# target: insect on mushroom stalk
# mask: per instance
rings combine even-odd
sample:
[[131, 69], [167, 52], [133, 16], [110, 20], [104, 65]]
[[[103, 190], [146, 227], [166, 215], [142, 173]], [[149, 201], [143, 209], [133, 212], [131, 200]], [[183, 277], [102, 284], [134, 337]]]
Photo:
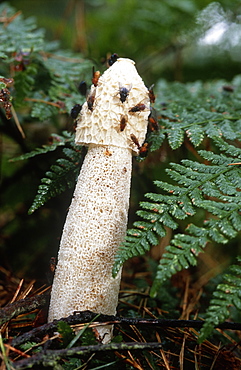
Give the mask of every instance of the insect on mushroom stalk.
[[87, 106], [88, 108], [92, 113], [93, 109], [94, 102], [95, 100], [96, 90], [93, 90], [89, 95], [87, 98]]
[[116, 62], [119, 57], [119, 55], [115, 53], [113, 54], [112, 54], [110, 58], [108, 60], [108, 65], [111, 66]]
[[148, 91], [150, 100], [151, 103], [155, 103], [156, 96], [155, 95], [153, 90], [154, 84], [153, 84], [149, 87]]
[[82, 108], [82, 105], [78, 104], [75, 104], [71, 110], [70, 115], [73, 119], [76, 119]]
[[120, 124], [120, 131], [123, 131], [125, 128], [127, 124], [128, 119], [127, 115], [123, 115], [122, 117], [121, 115]]
[[148, 117], [148, 130], [153, 132], [154, 131], [158, 131], [159, 129], [158, 121], [157, 117], [157, 113], [155, 109], [152, 106], [151, 109], [150, 113]]
[[[89, 97], [83, 105], [80, 113], [77, 118], [76, 143], [81, 145], [88, 146], [88, 151], [85, 157], [78, 179], [76, 187], [63, 230], [52, 289], [48, 320], [60, 319], [77, 311], [90, 310], [97, 313], [116, 315], [121, 274], [121, 270], [114, 279], [112, 273], [115, 256], [125, 237], [127, 225], [130, 191], [132, 163], [132, 155], [139, 155], [139, 149], [145, 139], [150, 111], [150, 104], [148, 90], [139, 75], [132, 60], [123, 58], [119, 58], [99, 77], [97, 87], [92, 85], [90, 96], [94, 96], [95, 105]], [[112, 325], [97, 326], [98, 339], [105, 344], [112, 339]], [[141, 101], [145, 104], [145, 110], [139, 114], [130, 114], [129, 110]], [[116, 90], [121, 94], [120, 85], [125, 93], [123, 100], [116, 98]], [[133, 134], [138, 144], [138, 148], [131, 138]]]
[[95, 71], [93, 66], [93, 71], [92, 84], [96, 87], [98, 83], [99, 78], [101, 74], [100, 71]]
[[125, 102], [127, 98], [132, 87], [132, 85], [128, 85], [128, 87], [126, 87], [122, 86], [119, 82], [119, 90], [120, 100], [123, 104]]
[[133, 107], [129, 110], [130, 113], [134, 113], [142, 111], [144, 111], [146, 107], [145, 104], [139, 103], [135, 106]]

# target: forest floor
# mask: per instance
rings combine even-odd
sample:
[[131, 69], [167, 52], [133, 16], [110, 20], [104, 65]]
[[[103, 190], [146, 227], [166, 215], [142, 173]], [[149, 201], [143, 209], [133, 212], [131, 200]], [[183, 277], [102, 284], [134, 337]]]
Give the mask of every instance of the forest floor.
[[[202, 322], [198, 314], [200, 303], [201, 291], [194, 290], [188, 271], [181, 272], [174, 276], [170, 292], [173, 296], [173, 310], [165, 310], [165, 304], [157, 299], [150, 299], [148, 285], [151, 279], [151, 273], [138, 271], [133, 275], [128, 269], [124, 269], [117, 316], [97, 315], [89, 311], [79, 312], [65, 319], [47, 324], [47, 311], [51, 286], [32, 280], [19, 279], [0, 266], [0, 323], [1, 327], [0, 342], [0, 357], [2, 361], [0, 370], [24, 369], [28, 368], [37, 369], [65, 369], [69, 370], [86, 369], [100, 369], [108, 366], [108, 369], [137, 369], [141, 370], [150, 369], [213, 369], [224, 370], [231, 369], [236, 370], [241, 369], [241, 331], [216, 329], [211, 338], [199, 344], [197, 340]], [[114, 334], [113, 341], [108, 344], [100, 344], [95, 335], [95, 327], [108, 323], [114, 324]], [[143, 261], [139, 259], [135, 264]]]

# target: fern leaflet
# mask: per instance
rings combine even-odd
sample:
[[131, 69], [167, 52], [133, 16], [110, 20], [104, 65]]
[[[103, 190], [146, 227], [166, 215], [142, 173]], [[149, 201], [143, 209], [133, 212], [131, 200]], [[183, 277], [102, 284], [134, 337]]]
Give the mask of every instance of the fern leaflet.
[[21, 160], [25, 160], [36, 156], [37, 155], [44, 154], [49, 152], [54, 151], [60, 146], [65, 146], [68, 142], [72, 142], [74, 139], [72, 134], [66, 131], [62, 132], [62, 137], [61, 135], [53, 134], [51, 136], [52, 143], [49, 145], [45, 145], [44, 144], [42, 148], [37, 148], [34, 150], [28, 153], [26, 153], [10, 160], [12, 162], [18, 161]]
[[171, 83], [161, 80], [157, 83], [157, 95], [156, 104], [162, 106], [159, 117], [159, 124], [161, 128], [158, 132], [151, 136], [152, 145], [151, 150], [156, 150], [163, 143], [163, 137], [167, 137], [170, 146], [173, 150], [179, 148], [184, 142], [185, 135], [194, 146], [199, 146], [202, 142], [205, 136], [212, 139], [216, 137], [222, 137], [228, 140], [240, 139], [240, 114], [241, 108], [239, 97], [240, 91], [240, 82], [236, 76], [232, 83], [238, 88], [232, 95], [220, 93], [220, 82], [209, 84], [204, 84], [197, 82], [186, 84], [182, 84], [177, 82]]
[[[230, 315], [230, 307], [235, 306], [240, 312], [241, 308], [241, 266], [234, 264], [229, 269], [229, 273], [224, 276], [224, 282], [218, 285], [215, 292], [213, 293], [213, 297], [215, 297], [211, 299], [210, 305], [207, 311], [206, 316], [205, 322], [201, 330], [199, 338], [199, 343], [206, 339], [212, 332], [215, 326], [225, 321]], [[241, 257], [237, 257], [238, 262], [241, 263]]]
[[184, 159], [180, 164], [173, 163], [167, 171], [174, 184], [161, 181], [155, 181], [156, 185], [162, 190], [162, 194], [149, 193], [145, 195], [152, 202], [141, 202], [142, 210], [138, 211], [138, 215], [145, 220], [134, 223], [135, 229], [128, 231], [128, 237], [116, 257], [114, 269], [115, 274], [123, 262], [136, 255], [144, 254], [153, 245], [158, 244], [156, 236], [165, 236], [165, 228], [177, 229], [179, 220], [184, 220], [201, 212], [207, 216], [200, 225], [189, 224], [186, 228], [184, 233], [179, 233], [174, 236], [160, 262], [155, 280], [150, 294], [155, 295], [163, 282], [176, 272], [197, 263], [197, 256], [203, 249], [208, 242], [225, 243], [231, 238], [235, 237], [241, 229], [241, 218], [240, 214], [241, 204], [241, 193], [237, 185], [241, 183], [241, 170], [239, 166], [230, 166], [233, 160], [229, 153], [239, 155], [235, 160], [241, 160], [241, 152], [238, 147], [232, 150], [233, 146], [216, 137], [212, 138], [224, 153], [220, 155], [203, 150], [198, 153], [210, 162], [206, 164]]
[[69, 188], [75, 184], [79, 171], [81, 155], [81, 147], [75, 145], [74, 142], [70, 142], [68, 147], [63, 148], [63, 153], [66, 158], [61, 158], [57, 159], [56, 164], [51, 166], [50, 171], [46, 171], [46, 177], [42, 178], [41, 183], [39, 186], [37, 194], [30, 209], [29, 210], [29, 214], [33, 213], [37, 209], [41, 206], [47, 201], [53, 197], [60, 194], [68, 188]]

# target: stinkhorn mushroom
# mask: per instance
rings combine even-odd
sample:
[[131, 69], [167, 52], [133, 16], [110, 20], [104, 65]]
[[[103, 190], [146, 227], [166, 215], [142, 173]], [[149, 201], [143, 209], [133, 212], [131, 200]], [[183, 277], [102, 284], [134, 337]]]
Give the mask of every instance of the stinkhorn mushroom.
[[[48, 320], [60, 319], [77, 311], [90, 310], [97, 313], [115, 315], [116, 311], [121, 275], [121, 270], [115, 278], [111, 277], [115, 254], [124, 240], [127, 226], [132, 164], [132, 154], [138, 154], [141, 146], [145, 139], [150, 111], [150, 101], [148, 91], [137, 71], [132, 60], [119, 57], [98, 79], [96, 83], [92, 85], [87, 100], [83, 105], [77, 120], [76, 139], [77, 144], [88, 146], [88, 150], [81, 169], [76, 187], [63, 230], [52, 289]], [[111, 339], [111, 326], [105, 326], [97, 330], [100, 339], [104, 344]]]

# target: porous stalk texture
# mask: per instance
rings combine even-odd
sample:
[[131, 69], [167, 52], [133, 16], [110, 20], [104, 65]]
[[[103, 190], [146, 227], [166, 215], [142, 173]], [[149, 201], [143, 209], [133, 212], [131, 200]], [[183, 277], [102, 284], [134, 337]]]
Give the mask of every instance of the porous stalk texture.
[[[76, 311], [86, 310], [106, 314], [115, 314], [117, 305], [121, 272], [114, 280], [112, 276], [112, 269], [115, 255], [125, 236], [127, 223], [130, 188], [132, 155], [131, 150], [117, 147], [99, 146], [91, 145], [86, 156], [80, 172], [78, 181], [67, 217], [62, 236], [58, 258], [58, 262], [53, 283], [49, 313], [49, 321], [67, 316]], [[105, 343], [111, 338], [107, 327], [97, 330]]]

